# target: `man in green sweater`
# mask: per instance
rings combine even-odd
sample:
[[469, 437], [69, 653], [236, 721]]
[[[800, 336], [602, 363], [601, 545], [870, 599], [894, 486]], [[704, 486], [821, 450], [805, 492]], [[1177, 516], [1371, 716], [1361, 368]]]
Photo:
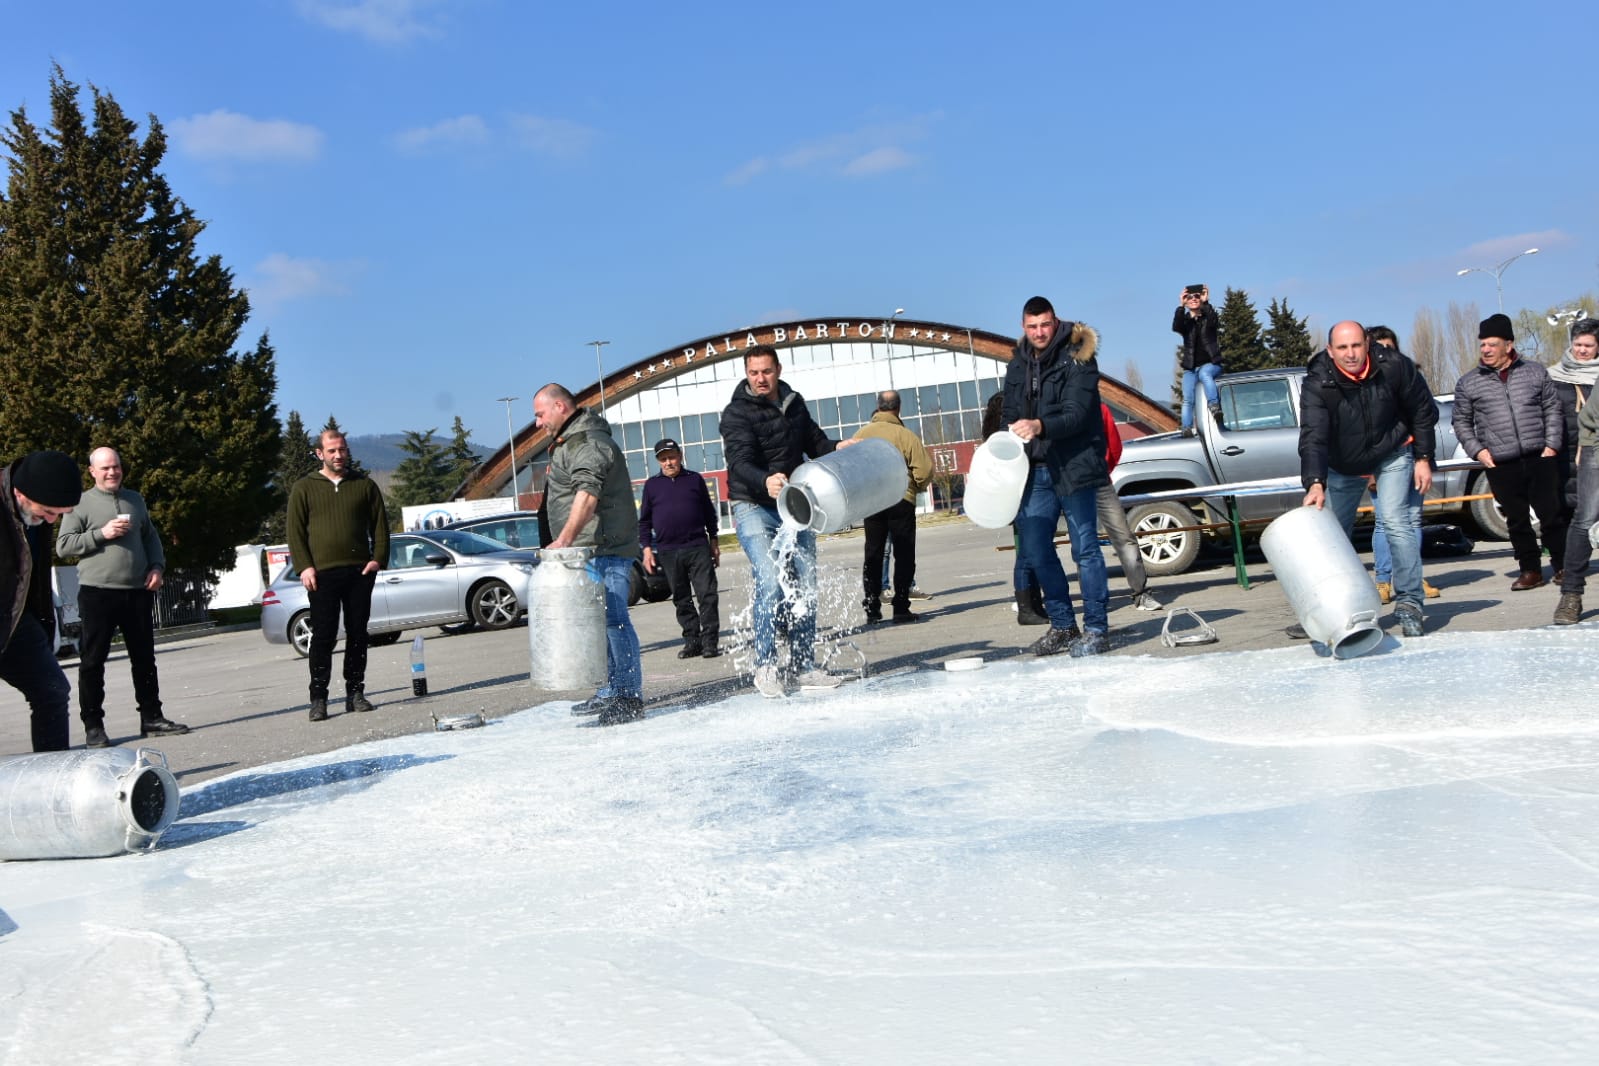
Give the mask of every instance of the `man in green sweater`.
[[321, 435], [315, 452], [323, 468], [299, 479], [291, 488], [286, 515], [291, 562], [308, 594], [312, 629], [310, 656], [310, 721], [326, 720], [333, 646], [337, 639], [341, 610], [345, 633], [344, 676], [347, 712], [368, 712], [374, 708], [363, 692], [368, 643], [367, 625], [376, 575], [388, 562], [388, 523], [383, 496], [374, 481], [350, 467], [350, 451], [344, 434], [326, 429]]
[[165, 561], [161, 539], [140, 494], [123, 487], [124, 469], [118, 452], [103, 446], [90, 454], [91, 489], [84, 492], [73, 512], [62, 519], [55, 544], [58, 557], [78, 557], [80, 634], [79, 703], [87, 748], [108, 747], [111, 742], [104, 728], [105, 665], [114, 634], [121, 631], [132, 674], [142, 736], [187, 734], [190, 727], [163, 717], [154, 649], [154, 596], [162, 586]]

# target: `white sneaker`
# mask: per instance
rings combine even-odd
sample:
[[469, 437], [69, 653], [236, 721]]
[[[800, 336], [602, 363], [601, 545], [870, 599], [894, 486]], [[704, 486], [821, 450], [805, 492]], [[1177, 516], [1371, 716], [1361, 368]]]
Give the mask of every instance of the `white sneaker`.
[[755, 668], [754, 683], [757, 690], [762, 695], [768, 698], [777, 698], [785, 695], [783, 684], [777, 667], [774, 663]]
[[933, 598], [932, 595], [923, 591], [917, 586], [913, 585], [906, 595], [910, 600], [929, 600]]
[[1163, 610], [1162, 605], [1150, 591], [1146, 591], [1133, 598], [1133, 607], [1139, 611], [1153, 612]]
[[800, 674], [796, 679], [798, 687], [803, 690], [821, 690], [837, 688], [844, 682], [842, 677], [830, 674], [824, 670], [814, 668]]

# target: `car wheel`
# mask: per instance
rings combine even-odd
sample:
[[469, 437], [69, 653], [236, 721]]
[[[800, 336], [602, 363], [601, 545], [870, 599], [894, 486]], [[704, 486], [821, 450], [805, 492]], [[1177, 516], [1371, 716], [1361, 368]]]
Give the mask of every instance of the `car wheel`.
[[510, 586], [500, 580], [489, 580], [476, 587], [470, 595], [469, 611], [474, 622], [482, 628], [493, 630], [503, 629], [513, 624], [518, 617], [519, 609], [516, 597]]
[[389, 646], [397, 643], [402, 634], [402, 631], [397, 630], [376, 634], [369, 634], [368, 640], [369, 646]]
[[1129, 514], [1128, 521], [1135, 535], [1139, 535], [1139, 548], [1147, 573], [1153, 577], [1182, 573], [1191, 567], [1199, 553], [1202, 537], [1200, 531], [1190, 528], [1200, 524], [1193, 511], [1174, 500], [1136, 506]]
[[298, 655], [302, 657], [309, 657], [312, 633], [309, 610], [301, 610], [293, 615], [288, 625], [287, 635], [290, 643]]
[[[1487, 499], [1473, 500], [1470, 505], [1470, 513], [1473, 523], [1482, 534], [1489, 539], [1509, 540], [1508, 526], [1497, 500], [1492, 497], [1486, 476], [1479, 476], [1472, 481], [1467, 493], [1473, 495], [1481, 493], [1489, 494]], [[1537, 525], [1536, 514], [1533, 518], [1535, 529]]]

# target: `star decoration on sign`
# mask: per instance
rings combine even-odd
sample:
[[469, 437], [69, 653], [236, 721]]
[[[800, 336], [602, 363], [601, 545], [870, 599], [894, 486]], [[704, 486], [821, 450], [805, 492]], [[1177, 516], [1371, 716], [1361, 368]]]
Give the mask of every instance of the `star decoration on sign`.
[[941, 335], [941, 341], [947, 342], [951, 339], [951, 335], [947, 332], [943, 332]]
[[633, 376], [635, 380], [641, 380], [643, 375], [641, 371], [635, 370]]
[[920, 331], [916, 328], [912, 328], [909, 332], [909, 334], [912, 338], [916, 338], [920, 335]]

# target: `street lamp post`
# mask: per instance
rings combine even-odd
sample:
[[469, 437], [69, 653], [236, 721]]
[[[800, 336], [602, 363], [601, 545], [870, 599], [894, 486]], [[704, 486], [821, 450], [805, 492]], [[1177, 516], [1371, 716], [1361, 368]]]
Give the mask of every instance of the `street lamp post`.
[[516, 457], [514, 442], [514, 428], [512, 418], [511, 405], [519, 399], [519, 397], [501, 397], [496, 401], [506, 404], [506, 411], [511, 467], [511, 484], [513, 505], [519, 508], [519, 490], [517, 480]]
[[906, 312], [904, 308], [897, 308], [890, 317], [886, 320], [881, 328], [887, 354], [889, 381], [890, 390], [895, 388], [894, 384], [892, 362], [893, 357], [892, 348], [892, 338], [895, 319]]
[[601, 354], [601, 349], [610, 343], [608, 340], [595, 340], [588, 343], [596, 348], [596, 362], [598, 377], [598, 386], [603, 418], [606, 413], [606, 407], [604, 393], [604, 378]]
[[1462, 277], [1473, 272], [1479, 272], [1491, 274], [1494, 278], [1498, 297], [1498, 310], [1503, 313], [1502, 275], [1513, 262], [1521, 257], [1538, 253], [1540, 249], [1533, 247], [1512, 256], [1492, 268], [1465, 268], [1457, 271], [1457, 276]]

